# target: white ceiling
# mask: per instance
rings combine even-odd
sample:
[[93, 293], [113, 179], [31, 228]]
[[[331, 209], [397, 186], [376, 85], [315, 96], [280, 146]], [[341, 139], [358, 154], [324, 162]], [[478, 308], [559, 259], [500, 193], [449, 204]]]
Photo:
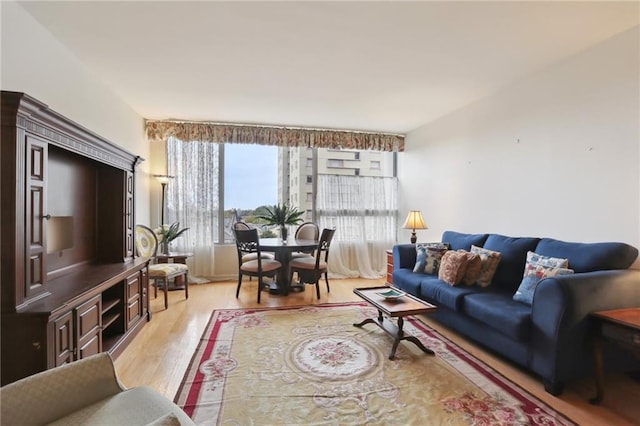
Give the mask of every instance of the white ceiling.
[[399, 132], [407, 132], [491, 93], [512, 82], [639, 24], [638, 2], [365, 2], [64, 2], [22, 2], [22, 6], [79, 58], [88, 68], [144, 118], [177, 119]]

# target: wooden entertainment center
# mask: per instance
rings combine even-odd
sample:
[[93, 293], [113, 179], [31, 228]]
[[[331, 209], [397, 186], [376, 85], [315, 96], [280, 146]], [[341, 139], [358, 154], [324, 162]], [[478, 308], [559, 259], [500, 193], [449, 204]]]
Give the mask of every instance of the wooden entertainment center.
[[134, 249], [134, 224], [135, 168], [143, 160], [49, 109], [46, 105], [23, 93], [2, 91], [2, 138], [0, 146], [1, 205], [0, 210], [1, 272], [1, 381], [3, 385], [35, 373], [105, 351], [117, 356], [150, 318], [148, 294], [148, 260], [136, 257]]

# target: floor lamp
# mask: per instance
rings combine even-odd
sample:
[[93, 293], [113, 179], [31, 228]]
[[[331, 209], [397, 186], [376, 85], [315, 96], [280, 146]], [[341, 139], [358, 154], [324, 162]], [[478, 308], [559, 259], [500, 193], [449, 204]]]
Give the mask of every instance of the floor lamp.
[[161, 209], [161, 213], [160, 226], [164, 225], [165, 202], [166, 191], [166, 187], [170, 180], [174, 178], [174, 176], [166, 175], [153, 175], [160, 183], [162, 187]]

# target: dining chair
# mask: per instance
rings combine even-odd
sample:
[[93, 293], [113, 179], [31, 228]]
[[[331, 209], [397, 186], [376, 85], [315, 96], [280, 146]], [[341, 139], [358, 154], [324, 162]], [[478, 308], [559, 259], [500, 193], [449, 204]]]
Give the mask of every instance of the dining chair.
[[[310, 222], [305, 222], [298, 226], [295, 235], [295, 239], [314, 240], [318, 240], [319, 236], [319, 228], [316, 223]], [[312, 250], [302, 250], [291, 254], [292, 259], [298, 258], [309, 257], [313, 257], [314, 252], [313, 248]]]
[[328, 271], [327, 264], [330, 245], [336, 230], [325, 228], [322, 232], [318, 245], [315, 251], [315, 257], [309, 256], [292, 259], [289, 264], [290, 271], [289, 280], [291, 282], [293, 278], [293, 274], [297, 271], [299, 280], [302, 283], [315, 284], [316, 290], [317, 298], [320, 299], [319, 281], [323, 273], [324, 275], [328, 293], [330, 289], [328, 278]]
[[[248, 224], [242, 221], [237, 221], [239, 222], [234, 223], [233, 228], [235, 230], [247, 230], [252, 229]], [[256, 253], [248, 253], [241, 258], [243, 263], [247, 261], [254, 260], [258, 257]], [[263, 252], [265, 253], [261, 253], [261, 257], [265, 259], [274, 259], [274, 254]], [[250, 276], [250, 281], [252, 278]]]
[[[237, 250], [239, 267], [238, 278], [238, 284], [236, 292], [236, 298], [238, 298], [242, 282], [243, 275], [258, 278], [258, 287], [257, 302], [260, 303], [261, 293], [264, 284], [263, 277], [269, 277], [273, 278], [281, 268], [282, 264], [278, 261], [272, 259], [264, 258], [262, 255], [259, 243], [259, 238], [257, 229], [253, 229], [243, 230], [234, 228], [234, 232]], [[242, 261], [243, 257], [250, 254], [256, 255], [254, 260]]]
[[166, 310], [168, 307], [168, 284], [169, 280], [181, 277], [184, 284], [185, 294], [185, 299], [189, 298], [188, 289], [188, 267], [186, 264], [174, 263], [155, 263], [158, 246], [158, 242], [156, 234], [148, 227], [144, 225], [135, 225], [135, 240], [136, 250], [139, 256], [151, 259], [148, 269], [149, 273], [149, 278], [154, 288], [154, 298], [157, 298], [157, 293], [158, 287], [161, 283], [164, 294], [164, 305]]

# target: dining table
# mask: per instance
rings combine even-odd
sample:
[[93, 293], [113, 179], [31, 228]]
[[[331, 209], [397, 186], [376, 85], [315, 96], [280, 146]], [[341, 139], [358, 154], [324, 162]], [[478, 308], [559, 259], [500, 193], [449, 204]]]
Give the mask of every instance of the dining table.
[[259, 242], [260, 250], [264, 252], [273, 252], [276, 260], [282, 264], [282, 268], [278, 272], [273, 282], [269, 286], [269, 290], [270, 294], [288, 295], [291, 290], [304, 290], [304, 284], [296, 285], [289, 282], [289, 263], [292, 257], [292, 253], [297, 252], [313, 250], [317, 248], [319, 240], [301, 239], [290, 238], [284, 240], [281, 238], [260, 238]]

